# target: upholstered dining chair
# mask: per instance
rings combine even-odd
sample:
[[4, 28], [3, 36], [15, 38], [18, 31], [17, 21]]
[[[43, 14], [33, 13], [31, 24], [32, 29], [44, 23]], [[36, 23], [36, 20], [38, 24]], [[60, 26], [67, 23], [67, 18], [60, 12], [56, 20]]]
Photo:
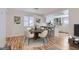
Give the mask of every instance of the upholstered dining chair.
[[27, 27], [26, 29], [25, 27], [25, 32], [27, 30], [31, 30], [32, 28], [31, 27]]
[[43, 43], [45, 43], [45, 38], [47, 40], [48, 29], [47, 31], [46, 29], [41, 33], [39, 33], [39, 37], [43, 39]]
[[28, 30], [26, 30], [25, 33], [25, 35], [28, 40], [28, 46], [29, 44], [29, 40], [33, 38], [34, 37], [34, 33], [32, 33]]

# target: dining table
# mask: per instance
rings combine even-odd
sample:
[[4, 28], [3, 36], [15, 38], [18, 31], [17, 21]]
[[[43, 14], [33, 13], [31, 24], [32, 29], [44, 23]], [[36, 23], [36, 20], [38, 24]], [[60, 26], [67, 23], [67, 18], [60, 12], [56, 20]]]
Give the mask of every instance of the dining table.
[[31, 29], [30, 32], [33, 33], [34, 33], [34, 35], [33, 39], [36, 40], [39, 38], [39, 33], [41, 33], [45, 30], [43, 29]]

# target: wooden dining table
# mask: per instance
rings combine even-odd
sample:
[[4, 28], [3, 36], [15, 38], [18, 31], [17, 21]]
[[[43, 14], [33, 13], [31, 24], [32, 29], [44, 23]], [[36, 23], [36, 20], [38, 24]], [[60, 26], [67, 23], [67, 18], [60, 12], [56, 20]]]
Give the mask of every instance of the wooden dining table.
[[43, 29], [31, 29], [30, 32], [33, 33], [34, 33], [34, 35], [33, 39], [36, 40], [39, 38], [39, 33], [41, 33], [45, 30]]

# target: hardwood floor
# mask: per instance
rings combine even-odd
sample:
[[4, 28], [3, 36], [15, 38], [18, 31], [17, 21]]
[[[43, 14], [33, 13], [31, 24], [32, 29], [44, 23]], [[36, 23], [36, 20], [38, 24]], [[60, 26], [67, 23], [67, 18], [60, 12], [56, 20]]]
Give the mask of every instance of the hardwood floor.
[[25, 37], [23, 36], [14, 36], [10, 37], [7, 37], [6, 40], [6, 46], [9, 47], [11, 48], [9, 49], [16, 50], [22, 50], [22, 49], [24, 45], [24, 41]]

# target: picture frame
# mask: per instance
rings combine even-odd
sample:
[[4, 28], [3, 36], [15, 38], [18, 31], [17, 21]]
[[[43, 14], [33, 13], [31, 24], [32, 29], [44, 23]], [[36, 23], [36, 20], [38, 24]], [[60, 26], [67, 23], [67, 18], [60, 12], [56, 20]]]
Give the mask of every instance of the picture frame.
[[39, 23], [41, 22], [41, 19], [37, 18], [36, 17], [36, 22]]
[[14, 23], [16, 24], [20, 24], [21, 22], [21, 17], [19, 16], [14, 16]]

